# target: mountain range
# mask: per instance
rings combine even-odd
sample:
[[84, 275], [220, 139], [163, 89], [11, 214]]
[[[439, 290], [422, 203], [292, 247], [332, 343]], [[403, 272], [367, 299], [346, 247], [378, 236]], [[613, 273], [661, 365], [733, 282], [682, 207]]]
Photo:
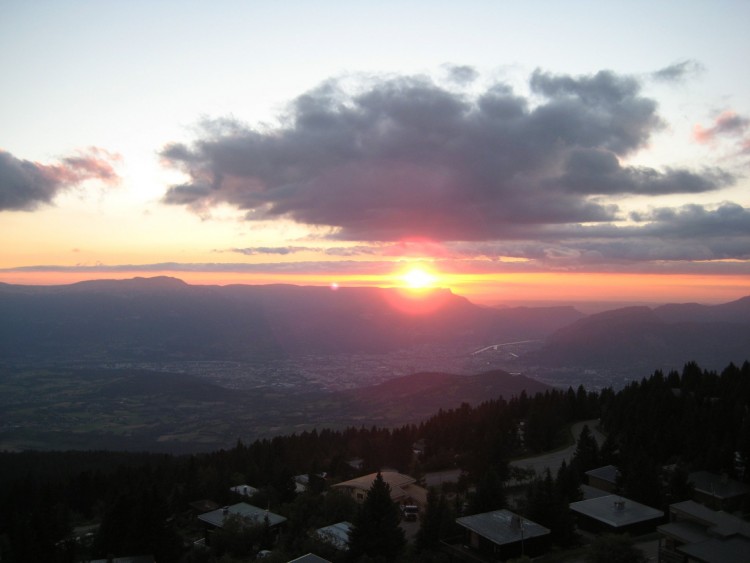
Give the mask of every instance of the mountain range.
[[318, 355], [391, 352], [429, 346], [469, 351], [500, 343], [539, 339], [541, 346], [520, 358], [522, 366], [597, 368], [628, 365], [641, 369], [696, 361], [709, 368], [744, 361], [750, 354], [750, 296], [722, 305], [668, 304], [657, 307], [626, 307], [587, 316], [572, 307], [481, 307], [443, 288], [411, 294], [397, 289], [353, 287], [332, 288], [283, 285], [252, 286], [248, 285], [212, 286], [189, 285], [175, 278], [159, 277], [122, 280], [99, 280], [59, 286], [28, 286], [0, 284], [0, 357], [10, 362], [219, 360], [224, 361], [260, 361]]
[[526, 360], [549, 366], [576, 366], [597, 367], [628, 366], [649, 372], [657, 368], [678, 368], [688, 361], [694, 361], [706, 368], [721, 369], [730, 362], [739, 364], [750, 359], [750, 296], [732, 302], [713, 306], [694, 304], [669, 304], [653, 308], [645, 307], [626, 307], [589, 316], [556, 331], [547, 338], [544, 346], [530, 355]]
[[11, 360], [123, 360], [213, 359], [224, 360], [257, 360], [305, 355], [362, 352], [385, 352], [423, 345], [443, 345], [477, 347], [503, 341], [542, 338], [584, 316], [572, 307], [523, 308], [496, 309], [478, 306], [444, 288], [413, 294], [395, 289], [305, 287], [286, 285], [192, 286], [173, 278], [162, 278], [94, 281], [62, 286], [24, 286], [0, 284], [0, 355]]
[[[395, 289], [304, 287], [285, 285], [251, 286], [194, 286], [172, 278], [93, 281], [61, 286], [0, 285], [0, 449], [99, 448], [191, 451], [228, 446], [237, 436], [247, 439], [309, 429], [364, 424], [395, 426], [425, 419], [440, 409], [547, 390], [549, 385], [612, 384], [612, 374], [643, 377], [658, 369], [679, 369], [690, 360], [712, 370], [750, 359], [750, 296], [723, 305], [671, 304], [655, 307], [625, 307], [587, 316], [572, 307], [483, 308], [445, 289], [410, 293]], [[462, 366], [461, 375], [451, 371], [454, 365]]]

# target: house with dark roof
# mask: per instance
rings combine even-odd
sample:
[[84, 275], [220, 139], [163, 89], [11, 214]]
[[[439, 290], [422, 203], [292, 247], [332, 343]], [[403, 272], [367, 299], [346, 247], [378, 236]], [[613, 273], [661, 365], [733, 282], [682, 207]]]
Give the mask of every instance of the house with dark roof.
[[550, 530], [538, 524], [508, 510], [504, 509], [457, 518], [456, 523], [464, 529], [465, 533], [461, 547], [454, 547], [459, 551], [467, 547], [481, 555], [496, 560], [501, 560], [526, 555], [534, 557], [542, 554], [548, 550], [550, 543]]
[[605, 466], [590, 470], [585, 472], [586, 479], [588, 485], [606, 492], [613, 493], [617, 493], [617, 482], [619, 475], [619, 471], [617, 467], [612, 465]]
[[224, 527], [225, 522], [232, 517], [239, 518], [248, 526], [264, 526], [268, 521], [268, 526], [277, 534], [280, 526], [288, 520], [284, 517], [261, 508], [256, 507], [246, 503], [242, 502], [233, 505], [227, 506], [198, 515], [198, 520], [204, 524], [204, 537], [205, 545], [210, 545], [210, 537], [213, 531]]
[[670, 505], [669, 522], [658, 527], [660, 535], [659, 546], [660, 561], [668, 563], [746, 563], [750, 557], [750, 523], [723, 511], [716, 511], [691, 500]]
[[607, 495], [571, 503], [569, 507], [576, 515], [577, 526], [581, 529], [594, 533], [628, 533], [636, 535], [652, 532], [665, 516], [663, 511], [644, 505], [618, 495]]
[[732, 479], [725, 475], [720, 475], [706, 471], [698, 471], [689, 474], [688, 480], [692, 483], [694, 489], [693, 500], [716, 510], [734, 511], [740, 508], [744, 500], [750, 496], [750, 486], [737, 480]]

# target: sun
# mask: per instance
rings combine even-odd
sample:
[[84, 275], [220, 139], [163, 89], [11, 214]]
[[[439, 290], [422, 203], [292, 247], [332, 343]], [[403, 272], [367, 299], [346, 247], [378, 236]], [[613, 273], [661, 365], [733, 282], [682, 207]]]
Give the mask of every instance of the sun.
[[411, 268], [401, 275], [401, 279], [408, 288], [413, 289], [425, 289], [434, 287], [437, 282], [437, 277], [425, 269], [418, 267]]

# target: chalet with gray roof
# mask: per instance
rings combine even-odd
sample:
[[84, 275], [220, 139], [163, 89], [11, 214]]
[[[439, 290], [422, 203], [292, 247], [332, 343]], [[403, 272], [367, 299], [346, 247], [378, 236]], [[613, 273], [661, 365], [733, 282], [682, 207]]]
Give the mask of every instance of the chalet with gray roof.
[[732, 479], [725, 475], [720, 475], [706, 471], [698, 471], [689, 474], [689, 480], [694, 488], [693, 500], [716, 510], [734, 511], [740, 508], [744, 500], [750, 496], [750, 486], [737, 480]]
[[595, 533], [629, 533], [633, 535], [638, 535], [654, 531], [655, 527], [664, 519], [664, 511], [644, 505], [618, 495], [607, 495], [571, 503], [569, 507], [576, 515], [577, 524], [580, 529]]
[[750, 523], [723, 511], [716, 511], [691, 500], [670, 505], [669, 522], [657, 528], [660, 535], [659, 547], [660, 561], [667, 563], [746, 563], [750, 557]]
[[455, 522], [465, 530], [465, 534], [462, 544], [453, 546], [454, 551], [460, 551], [468, 548], [484, 557], [494, 560], [504, 560], [525, 555], [534, 557], [542, 554], [548, 550], [550, 542], [550, 530], [538, 524], [508, 510], [504, 509], [458, 518]]
[[288, 520], [284, 517], [264, 509], [243, 502], [228, 506], [198, 515], [198, 520], [202, 522], [204, 526], [205, 545], [210, 545], [210, 537], [213, 531], [224, 527], [225, 522], [232, 517], [240, 518], [247, 526], [263, 526], [267, 521], [270, 528], [277, 533], [280, 526]]
[[619, 471], [617, 467], [612, 465], [605, 466], [590, 470], [585, 472], [586, 479], [589, 486], [596, 488], [609, 493], [617, 493], [617, 481], [619, 477]]

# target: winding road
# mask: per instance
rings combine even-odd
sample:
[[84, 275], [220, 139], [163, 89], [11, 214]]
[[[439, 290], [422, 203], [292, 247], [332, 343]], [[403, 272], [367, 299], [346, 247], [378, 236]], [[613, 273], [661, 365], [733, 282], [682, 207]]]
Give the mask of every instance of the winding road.
[[590, 431], [600, 447], [603, 443], [605, 438], [597, 429], [598, 419], [592, 420], [577, 422], [572, 426], [571, 431], [575, 439], [573, 444], [567, 448], [539, 455], [510, 462], [510, 466], [526, 469], [531, 468], [539, 475], [543, 474], [548, 467], [554, 477], [564, 460], [569, 463], [576, 448], [576, 444], [584, 425], [588, 425]]

